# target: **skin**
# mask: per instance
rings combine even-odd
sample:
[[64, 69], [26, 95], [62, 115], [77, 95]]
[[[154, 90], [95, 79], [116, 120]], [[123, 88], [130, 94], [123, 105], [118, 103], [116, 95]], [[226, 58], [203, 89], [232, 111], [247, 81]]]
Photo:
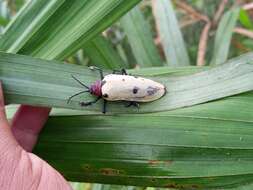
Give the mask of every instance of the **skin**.
[[55, 190], [71, 190], [69, 183], [53, 168], [46, 162], [30, 152], [36, 144], [38, 136], [45, 123], [47, 120], [50, 108], [42, 108], [22, 105], [15, 115], [11, 124], [8, 121], [6, 117], [4, 100], [1, 82], [0, 84], [0, 189], [17, 190]]

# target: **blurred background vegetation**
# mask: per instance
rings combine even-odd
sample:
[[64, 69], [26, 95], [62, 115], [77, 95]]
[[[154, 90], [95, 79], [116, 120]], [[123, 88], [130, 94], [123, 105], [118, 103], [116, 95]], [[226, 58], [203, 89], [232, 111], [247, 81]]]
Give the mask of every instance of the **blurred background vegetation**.
[[[224, 37], [222, 40], [226, 42], [229, 49], [227, 58], [231, 58], [252, 50], [253, 26], [252, 18], [253, 10], [251, 0], [186, 0], [172, 1], [172, 4], [174, 12], [170, 12], [168, 5], [171, 1], [159, 1], [143, 0], [138, 5], [110, 27], [86, 45], [75, 54], [66, 60], [70, 63], [84, 65], [98, 65], [105, 68], [123, 67], [128, 68], [145, 67], [167, 65], [173, 65], [177, 66], [174, 61], [170, 60], [168, 50], [173, 42], [169, 34], [171, 30], [177, 31], [171, 36], [176, 37], [174, 46], [178, 45], [182, 42], [186, 49], [185, 55], [181, 55], [185, 48], [181, 47], [179, 56], [186, 56], [181, 59], [186, 63], [177, 63], [187, 65], [209, 65], [215, 62], [215, 52], [219, 45], [216, 41], [218, 26], [223, 36], [232, 35], [231, 40]], [[0, 32], [7, 25], [10, 20], [24, 4], [25, 0], [0, 0]], [[115, 57], [107, 56], [106, 51], [110, 51], [110, 47], [115, 51]], [[177, 41], [181, 34], [174, 34], [181, 31], [183, 41]], [[173, 22], [173, 17], [175, 13], [178, 23]], [[96, 52], [92, 51], [94, 46], [99, 50]], [[176, 30], [177, 24], [178, 24], [180, 31]], [[201, 56], [201, 51], [206, 54]], [[226, 54], [226, 47], [223, 52]], [[241, 7], [239, 11], [235, 9]], [[108, 64], [104, 61], [107, 60]]]
[[[108, 69], [117, 68], [125, 68], [129, 69], [134, 68], [165, 66], [199, 66], [216, 65], [222, 63], [230, 58], [252, 51], [253, 47], [253, 2], [250, 0], [176, 0], [172, 1], [166, 0], [143, 0], [120, 19], [98, 36], [87, 42], [85, 46], [69, 57], [64, 60], [72, 64], [85, 65], [96, 65], [100, 67]], [[0, 0], [0, 31], [3, 31], [8, 22], [14, 17], [25, 2], [25, 0]], [[74, 183], [73, 181], [72, 185], [75, 190], [106, 190], [113, 189], [139, 190], [143, 189], [150, 190], [157, 190], [162, 188], [124, 186], [81, 183]]]

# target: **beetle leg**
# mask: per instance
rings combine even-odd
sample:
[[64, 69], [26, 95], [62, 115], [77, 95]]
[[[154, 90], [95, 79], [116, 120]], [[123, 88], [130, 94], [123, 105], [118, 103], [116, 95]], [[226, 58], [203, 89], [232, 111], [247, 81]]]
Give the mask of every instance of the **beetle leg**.
[[99, 71], [101, 80], [103, 80], [104, 79], [103, 70], [100, 68], [93, 66], [88, 67], [92, 70], [98, 70]]
[[124, 75], [128, 75], [125, 69], [121, 69], [121, 74]]
[[84, 107], [82, 106], [88, 106], [93, 104], [97, 102], [101, 97], [97, 97], [95, 100], [88, 102], [80, 102], [80, 106]]
[[103, 105], [102, 113], [105, 114], [106, 112], [106, 110], [107, 100], [104, 100]]
[[132, 101], [130, 101], [128, 105], [125, 106], [128, 107], [133, 106], [139, 109], [140, 106], [138, 102]]
[[118, 73], [124, 75], [128, 75], [125, 69], [120, 69], [122, 70], [113, 70], [113, 73], [111, 74], [115, 74]]

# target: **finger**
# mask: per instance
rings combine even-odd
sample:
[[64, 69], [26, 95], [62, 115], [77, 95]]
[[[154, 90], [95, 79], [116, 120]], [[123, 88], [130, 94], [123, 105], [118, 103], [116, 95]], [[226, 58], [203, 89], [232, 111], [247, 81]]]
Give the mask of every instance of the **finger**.
[[20, 145], [26, 150], [30, 152], [31, 152], [37, 141], [38, 135], [46, 122], [48, 118], [51, 108], [39, 107], [25, 105], [21, 105], [15, 115], [12, 121], [12, 127], [11, 127], [13, 134]]
[[11, 152], [11, 151], [15, 149], [18, 145], [13, 135], [12, 135], [8, 121], [6, 117], [5, 111], [4, 98], [3, 94], [2, 85], [0, 81], [0, 155], [6, 151], [7, 150]]

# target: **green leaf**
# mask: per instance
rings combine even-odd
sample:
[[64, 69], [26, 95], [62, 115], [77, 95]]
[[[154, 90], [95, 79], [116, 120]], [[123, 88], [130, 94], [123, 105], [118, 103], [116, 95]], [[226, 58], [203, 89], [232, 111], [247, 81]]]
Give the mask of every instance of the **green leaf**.
[[4, 26], [8, 23], [8, 19], [4, 18], [5, 17], [0, 16], [0, 26]]
[[136, 0], [126, 1], [122, 0], [102, 1], [74, 0], [70, 1], [62, 0], [56, 0], [50, 1], [38, 0], [28, 4], [22, 10], [16, 18], [8, 27], [5, 33], [4, 41], [1, 41], [0, 49], [9, 52], [17, 52], [21, 54], [25, 54], [47, 59], [64, 59], [77, 50], [111, 24], [141, 0]]
[[244, 184], [238, 187], [232, 188], [227, 189], [229, 190], [252, 190], [253, 186], [253, 184], [251, 183], [248, 183]]
[[74, 190], [83, 190], [85, 188], [85, 184], [81, 183], [74, 182], [70, 182], [70, 184], [73, 189]]
[[122, 27], [124, 31], [125, 32], [131, 46], [133, 53], [134, 54], [137, 61], [137, 64], [142, 67], [159, 66], [163, 65], [155, 45], [153, 41], [152, 33], [151, 32], [150, 27], [142, 14], [142, 13], [139, 8], [140, 7], [135, 7], [124, 16], [120, 21]]
[[[253, 105], [253, 92], [248, 92], [250, 93], [246, 93], [239, 95], [241, 96], [234, 96], [227, 98], [226, 98], [221, 101], [215, 101], [211, 103], [205, 104], [195, 105], [197, 106], [181, 109], [179, 109], [171, 111], [152, 113], [153, 116], [174, 116], [192, 118], [208, 118], [220, 120], [230, 120], [248, 122], [253, 122], [253, 114], [251, 111], [251, 109]], [[57, 115], [59, 115], [63, 114], [68, 111], [63, 112], [62, 110], [61, 114], [59, 111]]]
[[171, 2], [170, 0], [154, 0], [153, 3], [153, 9], [157, 27], [159, 32], [160, 39], [165, 53], [166, 59], [168, 64], [174, 66], [183, 66], [190, 65], [190, 63], [188, 55], [179, 25]]
[[[131, 185], [172, 187], [184, 189], [200, 189], [233, 187], [253, 181], [253, 147], [252, 112], [248, 112], [253, 105], [243, 104], [238, 108], [241, 102], [239, 100], [236, 105], [222, 108], [229, 115], [231, 109], [245, 115], [242, 120], [223, 118], [222, 114], [215, 118], [209, 117], [210, 113], [221, 113], [219, 110], [224, 104], [217, 107], [208, 107], [209, 109], [202, 110], [202, 117], [195, 116], [193, 111], [193, 117], [185, 116], [182, 108], [182, 114], [175, 116], [165, 115], [161, 116], [141, 115], [90, 116], [62, 117], [51, 117], [44, 128], [34, 152], [47, 161], [63, 174], [68, 179], [78, 181], [84, 181], [104, 183], [125, 184]], [[217, 102], [227, 102], [230, 98], [223, 100]], [[205, 105], [211, 105], [214, 103], [209, 103]], [[252, 93], [250, 93], [252, 99]]]
[[86, 56], [88, 56], [91, 60], [93, 65], [95, 65], [101, 68], [114, 69], [126, 68], [126, 65], [119, 55], [113, 48], [109, 41], [104, 37], [100, 35], [98, 36], [86, 43], [83, 49]]
[[227, 60], [229, 52], [230, 45], [234, 27], [236, 26], [237, 21], [240, 10], [239, 8], [234, 8], [234, 9], [227, 11], [222, 17], [220, 22], [219, 23], [218, 28], [216, 32], [215, 39], [213, 54], [211, 62], [211, 64], [215, 65], [223, 63]]
[[244, 27], [249, 29], [253, 29], [253, 24], [249, 15], [248, 12], [242, 9], [240, 11], [239, 18], [240, 22]]
[[116, 20], [137, 3], [141, 0], [136, 0], [126, 1], [122, 0], [104, 1], [73, 0], [71, 1], [66, 1], [61, 7], [47, 22], [36, 34], [20, 51], [21, 54], [27, 54], [42, 58], [51, 59], [63, 59], [67, 57], [74, 52], [80, 48], [87, 42], [102, 31]]
[[37, 0], [35, 1], [28, 1], [22, 8], [15, 17], [8, 25], [5, 30], [2, 37], [0, 39], [0, 50], [3, 51], [14, 53], [18, 52], [27, 42], [39, 29], [54, 13], [66, 0], [53, 0], [49, 1]]
[[[91, 106], [83, 107], [79, 105], [79, 101], [87, 101], [94, 98], [88, 93], [77, 97], [68, 104], [67, 99], [72, 95], [83, 90], [83, 87], [79, 85], [76, 81], [71, 78], [71, 75], [74, 75], [86, 84], [89, 85], [99, 78], [99, 74], [95, 71], [91, 71], [85, 67], [67, 64], [57, 64], [60, 62], [51, 61], [47, 61], [19, 55], [0, 53], [0, 79], [3, 83], [6, 100], [9, 103], [36, 105], [77, 109], [84, 110], [96, 111], [100, 112], [101, 108], [101, 102]], [[253, 90], [253, 65], [250, 64], [253, 54], [246, 54], [238, 58], [233, 59], [225, 64], [197, 73], [191, 75], [181, 76], [160, 76], [148, 77], [164, 84], [167, 89], [167, 94], [159, 100], [152, 102], [141, 104], [141, 109], [131, 108], [127, 108], [121, 103], [115, 102], [108, 104], [108, 111], [114, 113], [124, 113], [128, 112], [135, 113], [142, 113], [164, 111], [194, 105]], [[164, 70], [172, 70], [167, 68], [164, 66]]]

